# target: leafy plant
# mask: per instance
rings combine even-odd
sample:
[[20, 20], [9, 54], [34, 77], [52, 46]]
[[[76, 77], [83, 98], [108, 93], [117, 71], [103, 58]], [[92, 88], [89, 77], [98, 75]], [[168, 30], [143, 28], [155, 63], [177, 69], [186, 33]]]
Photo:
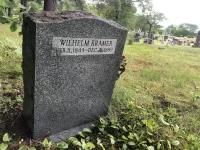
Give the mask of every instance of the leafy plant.
[[9, 137], [8, 133], [5, 133], [3, 137], [3, 142], [10, 142], [11, 141], [11, 137]]
[[36, 150], [36, 148], [35, 147], [31, 147], [27, 150]]
[[60, 142], [59, 142], [55, 145], [57, 145], [57, 148], [62, 149], [67, 149], [68, 148], [68, 144], [66, 142], [62, 141]]
[[[71, 137], [70, 139], [69, 137], [69, 142], [70, 140], [73, 144], [74, 145], [78, 147], [79, 147], [80, 150], [82, 149], [85, 150], [89, 150], [96, 147], [95, 146], [92, 142], [87, 142], [87, 139], [85, 139], [81, 138], [80, 141], [75, 137]], [[88, 133], [88, 130], [87, 131]]]
[[52, 142], [50, 141], [47, 140], [49, 139], [45, 138], [42, 143], [43, 147], [48, 148], [46, 149], [50, 149], [52, 145]]
[[27, 150], [27, 147], [25, 146], [23, 146], [18, 149], [20, 150]]
[[6, 150], [7, 149], [9, 145], [8, 145], [11, 140], [11, 138], [8, 133], [5, 133], [3, 136], [3, 140], [2, 138], [3, 142], [3, 143], [0, 144], [0, 150]]
[[[0, 3], [0, 22], [6, 23], [4, 22], [11, 23], [10, 28], [11, 32], [13, 32], [17, 31], [18, 27], [18, 25], [22, 26], [22, 16], [23, 12], [20, 10], [26, 10], [26, 8], [22, 5], [21, 5], [19, 1], [14, 2], [12, 3], [11, 1], [7, 0], [1, 0]], [[13, 7], [14, 6], [13, 12], [12, 10], [13, 15], [9, 16], [7, 9], [8, 10], [7, 8], [11, 8], [12, 9]], [[16, 4], [13, 4], [14, 3]]]
[[196, 84], [196, 82], [192, 82], [194, 90], [193, 92], [189, 92], [192, 94], [192, 102], [193, 104], [196, 100], [200, 99], [200, 90], [199, 92], [200, 86], [199, 88]]
[[8, 144], [4, 143], [1, 143], [0, 146], [0, 150], [6, 150], [8, 148]]

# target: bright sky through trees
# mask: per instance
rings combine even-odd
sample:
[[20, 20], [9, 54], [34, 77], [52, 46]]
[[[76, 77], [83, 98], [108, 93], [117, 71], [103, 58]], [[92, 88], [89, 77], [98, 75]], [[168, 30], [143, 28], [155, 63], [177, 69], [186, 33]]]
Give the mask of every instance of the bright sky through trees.
[[[200, 11], [200, 0], [188, 0], [190, 1], [184, 0], [151, 0], [153, 1], [153, 5], [155, 9], [155, 11], [158, 11], [162, 13], [166, 16], [167, 20], [163, 21], [161, 24], [165, 27], [166, 27], [172, 24], [177, 25], [181, 25], [179, 24], [186, 23], [195, 24], [199, 26], [200, 28], [200, 19], [198, 15], [199, 15]], [[86, 0], [86, 2], [92, 2], [92, 0]]]
[[153, 0], [153, 3], [155, 10], [160, 12], [164, 13], [166, 17], [168, 20], [163, 21], [163, 23], [161, 23], [164, 27], [168, 27], [166, 26], [173, 24], [178, 25], [184, 23], [189, 23], [198, 25], [200, 28], [200, 20], [199, 16], [200, 12], [200, 0], [188, 0], [190, 1], [184, 0]]

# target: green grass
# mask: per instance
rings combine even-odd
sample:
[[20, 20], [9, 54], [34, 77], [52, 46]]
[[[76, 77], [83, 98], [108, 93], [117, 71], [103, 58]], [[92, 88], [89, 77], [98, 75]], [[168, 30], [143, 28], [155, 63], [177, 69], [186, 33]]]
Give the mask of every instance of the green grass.
[[[197, 140], [197, 146], [194, 148], [189, 147], [188, 149], [194, 149], [199, 146], [198, 139], [200, 139], [200, 117], [199, 113], [200, 107], [200, 100], [195, 95], [199, 94], [200, 90], [198, 86], [200, 87], [200, 49], [183, 46], [174, 46], [150, 45], [139, 43], [134, 43], [131, 45], [126, 45], [124, 52], [127, 61], [126, 70], [117, 81], [114, 89], [113, 98], [109, 113], [110, 120], [118, 118], [120, 120], [120, 115], [122, 111], [132, 108], [133, 113], [120, 123], [126, 125], [135, 120], [145, 121], [147, 126], [155, 121], [156, 134], [161, 134], [160, 138], [171, 139], [179, 139], [181, 142], [181, 147], [176, 149], [183, 149], [189, 145], [194, 145]], [[21, 131], [15, 131], [20, 128], [14, 126], [21, 126], [21, 124], [16, 124], [18, 121], [12, 122], [19, 116], [21, 108], [21, 102], [18, 101], [23, 94], [22, 79], [20, 65], [21, 67], [21, 56], [15, 52], [21, 48], [21, 38], [16, 32], [14, 33], [10, 32], [9, 26], [0, 24], [0, 99], [1, 103], [0, 108], [0, 122], [2, 122], [1, 117], [8, 119], [7, 124], [11, 126], [10, 128], [6, 129], [0, 124], [0, 135], [1, 137], [5, 132], [16, 133], [15, 143], [18, 143], [17, 139], [22, 138]], [[181, 131], [178, 135], [174, 133], [170, 130], [171, 126], [164, 126], [159, 123], [159, 115], [162, 114], [169, 123], [173, 125], [178, 125]], [[138, 128], [138, 135], [143, 128]], [[194, 135], [195, 140], [187, 140], [187, 138], [193, 139]], [[165, 47], [165, 49], [159, 49], [159, 47]], [[14, 97], [16, 101], [10, 100]], [[135, 107], [130, 107], [133, 103]]]
[[[113, 111], [116, 111], [120, 109], [119, 106], [124, 106], [124, 101], [127, 103], [131, 101], [148, 109], [152, 109], [152, 104], [156, 103], [160, 103], [162, 99], [166, 100], [166, 101], [171, 103], [171, 108], [175, 108], [176, 112], [174, 117], [171, 113], [170, 120], [176, 124], [188, 134], [194, 134], [200, 138], [200, 130], [199, 132], [200, 124], [200, 117], [199, 113], [200, 107], [200, 100], [190, 93], [192, 92], [199, 93], [200, 89], [197, 87], [200, 86], [200, 48], [196, 48], [181, 46], [169, 46], [161, 50], [159, 49], [160, 45], [150, 45], [139, 43], [135, 43], [131, 45], [126, 45], [124, 53], [126, 57], [127, 61], [126, 71], [117, 82], [115, 88], [113, 96]], [[155, 110], [159, 113], [159, 107]]]
[[19, 37], [18, 32], [11, 32], [8, 25], [6, 24], [0, 24], [0, 71], [1, 69], [0, 74], [1, 77], [6, 75], [5, 73], [15, 74], [19, 74], [21, 71], [21, 56], [22, 48], [21, 50], [22, 44], [22, 36], [20, 36]]
[[200, 56], [200, 49], [193, 48], [189, 47], [173, 46], [169, 46], [163, 50], [158, 49], [159, 46], [155, 45], [149, 45], [137, 43], [132, 45], [126, 45], [124, 55], [126, 56], [127, 62], [126, 71], [117, 82], [115, 90], [117, 91], [120, 89], [125, 92], [129, 94], [130, 100], [136, 100], [140, 102], [144, 102], [144, 96], [148, 99], [153, 99], [152, 95], [159, 95], [164, 94], [169, 101], [173, 103], [185, 104], [191, 102], [192, 98], [190, 92], [194, 92], [194, 83], [196, 82], [196, 86], [200, 85], [200, 75], [199, 77], [200, 69], [200, 62], [199, 64]]
[[18, 36], [18, 32], [20, 29], [19, 30], [15, 32], [11, 32], [8, 25], [6, 24], [0, 24], [0, 45], [7, 45], [11, 47], [17, 48], [22, 46], [22, 36]]

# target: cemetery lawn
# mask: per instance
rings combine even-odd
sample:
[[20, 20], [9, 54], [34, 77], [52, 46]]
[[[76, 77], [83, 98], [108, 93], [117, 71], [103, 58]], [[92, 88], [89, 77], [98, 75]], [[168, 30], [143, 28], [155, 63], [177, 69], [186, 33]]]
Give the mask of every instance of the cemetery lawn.
[[[148, 44], [134, 43], [132, 45], [126, 45], [124, 54], [126, 58], [126, 70], [117, 81], [114, 91], [108, 118], [101, 119], [96, 126], [101, 131], [101, 134], [97, 134], [97, 130], [92, 130], [92, 134], [83, 132], [84, 137], [90, 137], [89, 141], [95, 145], [94, 149], [102, 149], [101, 143], [105, 149], [118, 150], [126, 147], [133, 149], [145, 149], [154, 147], [156, 149], [198, 149], [200, 147], [200, 49], [182, 46], [168, 46], [168, 47], [160, 45], [147, 45]], [[35, 146], [37, 149], [42, 149], [41, 146], [45, 147], [45, 144], [41, 144], [40, 141], [28, 140], [27, 135], [29, 135], [22, 119], [23, 84], [22, 84], [22, 73], [21, 73], [21, 37], [17, 34], [9, 31], [9, 26], [0, 24], [0, 137], [3, 137], [7, 133], [12, 136], [12, 140], [8, 142], [4, 139], [4, 143], [7, 143], [10, 149], [15, 149], [27, 144], [28, 147]], [[69, 140], [73, 148], [68, 148], [73, 150], [79, 146]], [[3, 139], [0, 138], [0, 143], [3, 142]], [[55, 145], [50, 149], [56, 149]], [[97, 142], [97, 138], [101, 140]], [[24, 141], [21, 141], [22, 137]]]

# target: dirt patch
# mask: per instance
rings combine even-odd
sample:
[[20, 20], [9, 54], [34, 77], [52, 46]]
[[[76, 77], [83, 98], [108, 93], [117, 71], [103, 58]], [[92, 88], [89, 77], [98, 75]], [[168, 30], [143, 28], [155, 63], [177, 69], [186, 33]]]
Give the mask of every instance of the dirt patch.
[[127, 63], [127, 67], [126, 68], [134, 71], [135, 72], [139, 71], [143, 68], [147, 68], [153, 65], [153, 63], [151, 62], [146, 61], [142, 60], [135, 59], [131, 64]]
[[135, 60], [134, 63], [134, 65], [138, 66], [142, 66], [146, 67], [151, 66], [154, 64], [152, 63], [147, 61], [141, 60]]
[[200, 66], [191, 65], [190, 68], [197, 69], [195, 70], [200, 70]]
[[165, 108], [166, 106], [166, 108], [169, 107], [170, 107], [171, 103], [172, 102], [170, 102], [166, 99], [164, 94], [160, 94], [162, 95], [157, 95], [153, 96], [154, 101], [155, 100], [159, 100], [160, 104], [161, 104], [161, 106]]

